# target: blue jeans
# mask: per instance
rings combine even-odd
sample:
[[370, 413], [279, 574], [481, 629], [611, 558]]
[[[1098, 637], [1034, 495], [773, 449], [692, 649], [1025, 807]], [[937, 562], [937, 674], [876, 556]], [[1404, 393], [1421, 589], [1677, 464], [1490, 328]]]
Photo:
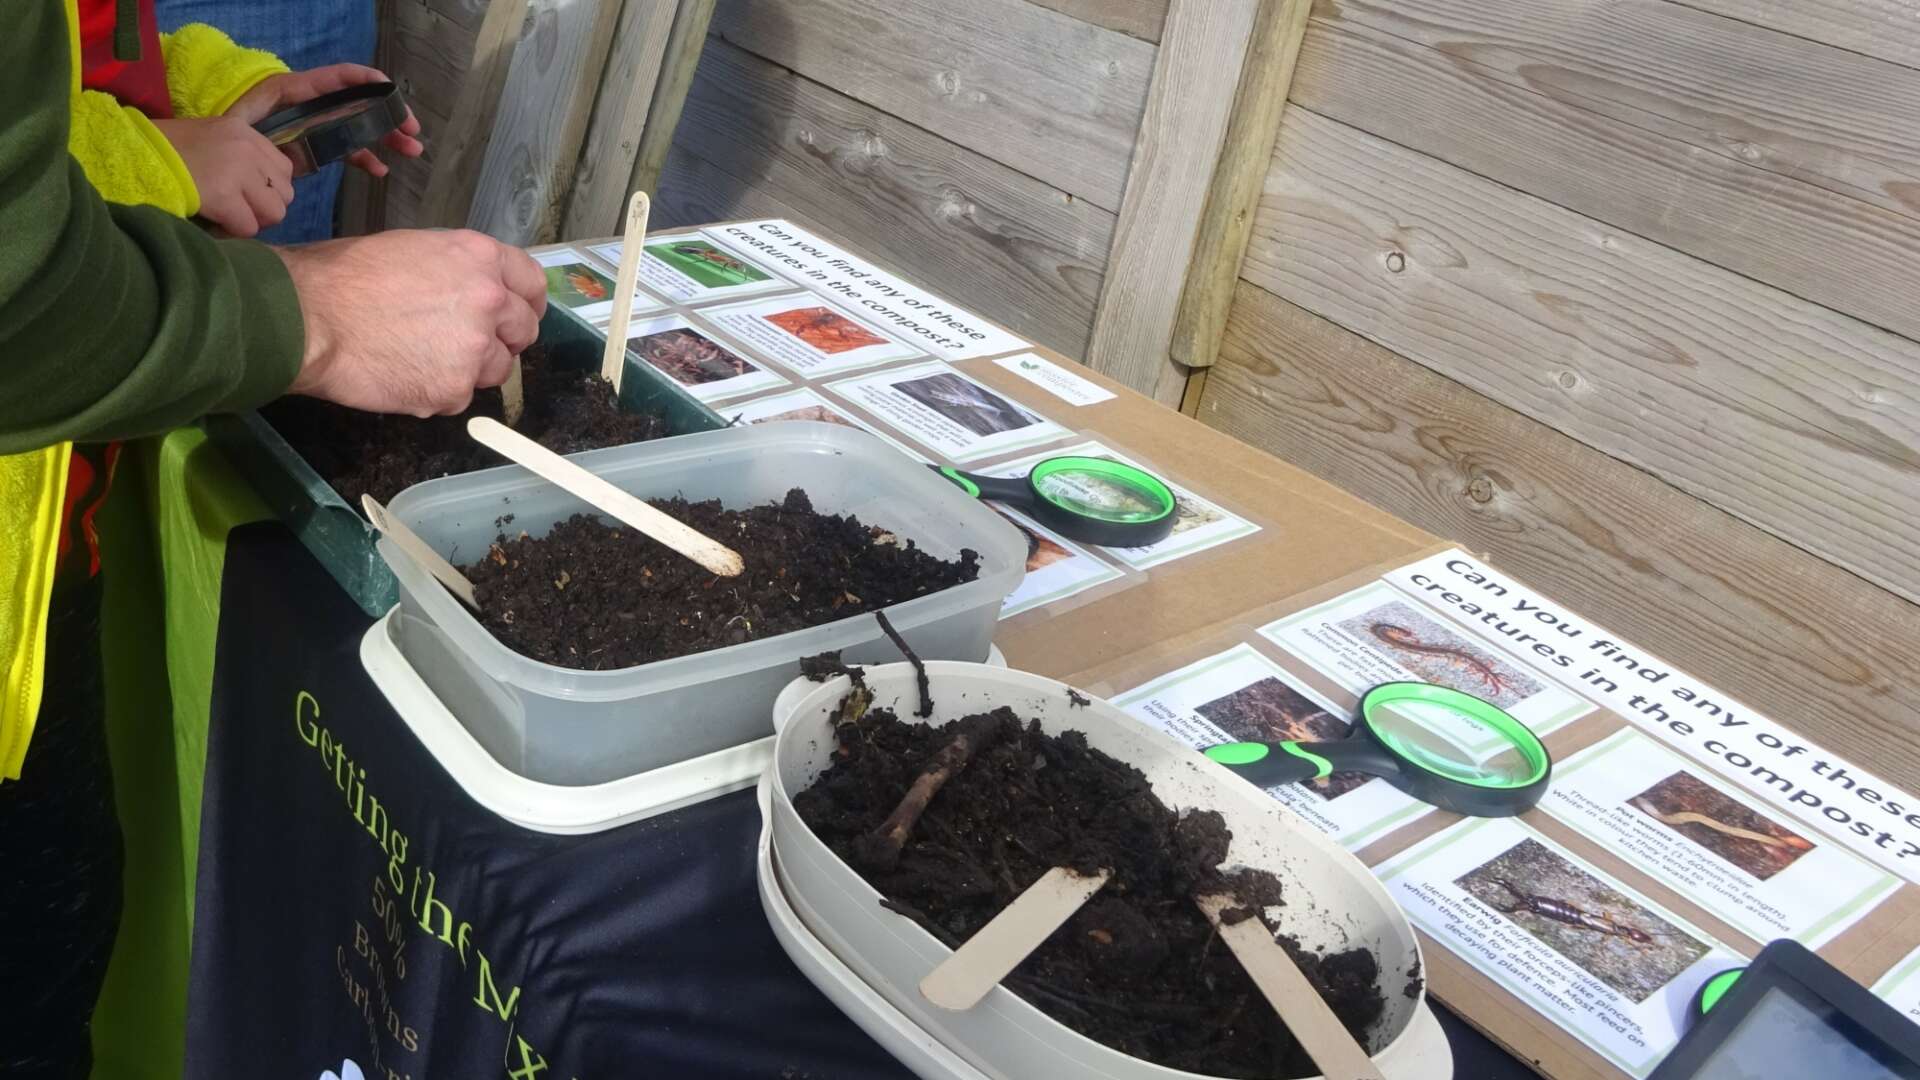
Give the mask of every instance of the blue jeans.
[[[374, 0], [155, 0], [159, 29], [170, 32], [188, 23], [205, 23], [221, 30], [242, 45], [273, 52], [295, 71], [344, 62], [371, 63], [375, 49], [376, 17]], [[327, 239], [334, 233], [334, 209], [344, 166], [337, 163], [295, 181], [296, 195], [283, 222], [261, 233], [259, 239], [285, 245]]]

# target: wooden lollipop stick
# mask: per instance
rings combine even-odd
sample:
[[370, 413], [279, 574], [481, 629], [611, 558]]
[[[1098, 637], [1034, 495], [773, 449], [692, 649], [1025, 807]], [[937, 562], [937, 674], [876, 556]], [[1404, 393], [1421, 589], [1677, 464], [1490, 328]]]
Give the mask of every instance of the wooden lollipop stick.
[[650, 211], [650, 199], [645, 192], [635, 191], [629, 201], [622, 251], [604, 349], [601, 374], [612, 384], [617, 395], [624, 371], [627, 340], [639, 265], [643, 250]]
[[391, 516], [381, 504], [370, 495], [363, 494], [362, 502], [363, 508], [374, 527], [472, 609], [479, 610], [473, 583], [429, 546], [410, 529]]
[[1258, 917], [1247, 918], [1229, 926], [1221, 917], [1223, 912], [1241, 905], [1231, 895], [1198, 896], [1194, 899], [1290, 1031], [1321, 1070], [1325, 1080], [1383, 1080], [1382, 1073]]
[[738, 576], [745, 567], [738, 553], [658, 510], [638, 498], [488, 417], [473, 417], [468, 424], [468, 432], [477, 441], [720, 576]]
[[1048, 871], [918, 983], [923, 996], [938, 1007], [959, 1012], [972, 1008], [1107, 883], [1108, 872], [1084, 877], [1062, 866]]
[[503, 413], [503, 419], [507, 426], [517, 428], [524, 415], [524, 387], [522, 362], [520, 356], [514, 356], [509, 377], [501, 386]]

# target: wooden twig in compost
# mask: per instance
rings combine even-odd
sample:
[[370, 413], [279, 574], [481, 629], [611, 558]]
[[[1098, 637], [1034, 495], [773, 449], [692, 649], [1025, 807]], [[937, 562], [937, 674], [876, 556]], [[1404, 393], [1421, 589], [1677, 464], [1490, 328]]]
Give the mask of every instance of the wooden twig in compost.
[[931, 800], [951, 778], [967, 765], [974, 756], [998, 740], [1002, 717], [997, 713], [973, 715], [957, 722], [951, 741], [928, 761], [898, 805], [880, 825], [854, 842], [851, 853], [863, 868], [874, 872], [891, 870], [897, 865], [901, 851]]
[[915, 653], [886, 617], [883, 611], [875, 611], [875, 617], [883, 632], [914, 668], [920, 699], [915, 715], [920, 718], [932, 717], [933, 709], [929, 679], [924, 662]]

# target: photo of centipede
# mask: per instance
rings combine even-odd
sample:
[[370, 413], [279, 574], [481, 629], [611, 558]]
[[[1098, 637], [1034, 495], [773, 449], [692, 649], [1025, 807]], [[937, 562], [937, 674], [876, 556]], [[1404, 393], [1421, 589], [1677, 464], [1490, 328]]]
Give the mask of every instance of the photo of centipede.
[[784, 330], [821, 353], [833, 355], [868, 347], [888, 344], [888, 340], [868, 330], [857, 323], [823, 306], [811, 306], [761, 316], [765, 321]]
[[1453, 881], [1475, 899], [1638, 1005], [1680, 975], [1707, 953], [1710, 947], [1529, 837]]
[[769, 281], [771, 275], [704, 240], [677, 240], [648, 245], [645, 251], [702, 285], [711, 288], [735, 287]]
[[651, 365], [683, 385], [693, 386], [722, 381], [759, 371], [758, 367], [689, 327], [662, 331], [636, 339], [632, 345], [633, 351]]
[[1810, 840], [1760, 814], [1685, 771], [1677, 771], [1627, 801], [1632, 808], [1764, 882], [1816, 848]]
[[[1341, 740], [1351, 732], [1351, 723], [1327, 712], [1279, 678], [1270, 676], [1199, 706], [1194, 710], [1235, 740], [1268, 742], [1295, 741], [1309, 742]], [[1329, 802], [1372, 780], [1370, 775], [1343, 771], [1302, 785]]]
[[1375, 650], [1385, 654], [1401, 666], [1414, 672], [1421, 680], [1472, 694], [1500, 707], [1509, 708], [1543, 690], [1542, 683], [1507, 660], [1446, 627], [1402, 601], [1392, 601], [1337, 623], [1341, 628]]

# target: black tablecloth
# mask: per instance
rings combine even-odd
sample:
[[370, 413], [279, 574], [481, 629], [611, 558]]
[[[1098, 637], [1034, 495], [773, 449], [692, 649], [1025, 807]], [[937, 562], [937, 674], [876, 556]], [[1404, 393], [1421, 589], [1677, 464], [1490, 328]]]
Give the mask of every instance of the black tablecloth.
[[[473, 803], [415, 740], [363, 672], [357, 651], [369, 622], [279, 525], [236, 530], [226, 562], [204, 802], [192, 965], [187, 1076], [362, 1077], [399, 1080], [501, 1076], [527, 1080], [599, 1077], [900, 1078], [906, 1071], [845, 1018], [798, 972], [775, 941], [758, 904], [752, 859], [760, 820], [751, 792], [737, 793], [630, 826], [586, 837], [551, 837], [506, 824]], [[1532, 1072], [1442, 1010], [1461, 1080], [1531, 1076]]]

